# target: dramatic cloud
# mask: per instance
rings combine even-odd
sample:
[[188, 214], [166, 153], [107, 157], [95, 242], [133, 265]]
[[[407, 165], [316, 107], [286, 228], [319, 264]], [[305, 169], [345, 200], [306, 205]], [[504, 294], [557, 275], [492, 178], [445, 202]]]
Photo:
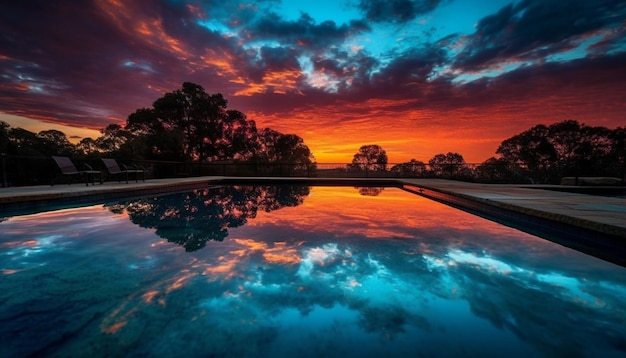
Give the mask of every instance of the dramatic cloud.
[[427, 160], [437, 152], [459, 151], [470, 161], [481, 161], [492, 155], [501, 141], [540, 122], [547, 124], [567, 119], [611, 127], [622, 125], [625, 106], [619, 90], [625, 86], [623, 59], [626, 48], [626, 4], [618, 1], [473, 1], [330, 1], [308, 2], [224, 0], [207, 2], [94, 0], [77, 2], [63, 1], [52, 3], [44, 1], [10, 2], [0, 10], [0, 121], [4, 114], [98, 130], [112, 123], [124, 124], [128, 115], [188, 81], [202, 85], [209, 93], [223, 93], [232, 109], [241, 110], [260, 125], [302, 136], [319, 160], [349, 161], [361, 144], [381, 143], [393, 161]]
[[271, 13], [266, 16], [259, 19], [253, 22], [252, 26], [246, 26], [242, 32], [242, 38], [246, 41], [266, 40], [273, 41], [283, 44], [291, 44], [313, 49], [325, 48], [333, 44], [340, 43], [348, 37], [370, 30], [369, 26], [362, 21], [353, 20], [348, 24], [338, 26], [335, 22], [330, 20], [317, 24], [311, 16], [304, 14], [296, 21], [284, 21], [277, 13]]
[[565, 2], [556, 0], [525, 0], [504, 7], [496, 14], [485, 17], [478, 22], [475, 34], [470, 35], [468, 44], [458, 56], [454, 66], [467, 70], [477, 70], [508, 62], [517, 62], [531, 60], [544, 60], [549, 56], [573, 50], [583, 45], [585, 41], [597, 36], [605, 37], [602, 31], [618, 31], [623, 35], [624, 18], [626, 14], [626, 3], [612, 0], [600, 0], [596, 1], [578, 0]]
[[367, 19], [376, 22], [381, 22], [404, 23], [413, 20], [418, 16], [429, 12], [436, 8], [443, 0], [361, 0], [358, 7], [364, 12]]

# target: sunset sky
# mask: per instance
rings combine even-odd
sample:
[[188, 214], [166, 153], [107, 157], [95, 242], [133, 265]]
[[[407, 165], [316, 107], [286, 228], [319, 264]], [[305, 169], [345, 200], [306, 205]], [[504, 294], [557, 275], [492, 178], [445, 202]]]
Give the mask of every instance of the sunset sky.
[[573, 119], [586, 124], [613, 128], [626, 125], [626, 1], [620, 0], [314, 0], [204, 0], [134, 0], [46, 1], [27, 0], [4, 2], [0, 7], [0, 120], [34, 131], [56, 128], [71, 136], [98, 137], [98, 130], [112, 123], [124, 124], [129, 114], [189, 81], [203, 86], [209, 94], [220, 92], [229, 100], [229, 108], [243, 111], [261, 129], [267, 127], [302, 137], [319, 162], [349, 162], [362, 144], [378, 144], [386, 150], [390, 162], [431, 159], [436, 153], [460, 152], [468, 162], [481, 162], [494, 155], [500, 142], [535, 125]]

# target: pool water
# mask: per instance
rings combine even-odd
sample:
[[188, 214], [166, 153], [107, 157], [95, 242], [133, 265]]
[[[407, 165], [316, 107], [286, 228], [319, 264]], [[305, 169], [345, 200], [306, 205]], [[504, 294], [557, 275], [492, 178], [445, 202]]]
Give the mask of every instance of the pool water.
[[484, 357], [575, 356], [624, 357], [626, 349], [626, 269], [544, 240], [395, 188], [252, 186], [212, 188], [143, 199], [4, 218], [0, 223], [0, 357], [46, 356], [301, 357], [479, 356]]

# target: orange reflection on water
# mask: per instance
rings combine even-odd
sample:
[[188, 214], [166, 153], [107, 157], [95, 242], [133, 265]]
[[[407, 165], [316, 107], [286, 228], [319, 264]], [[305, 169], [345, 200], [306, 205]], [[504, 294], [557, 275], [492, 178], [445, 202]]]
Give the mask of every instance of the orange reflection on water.
[[[491, 250], [511, 252], [516, 252], [520, 245], [536, 255], [547, 250], [567, 250], [567, 248], [550, 243], [543, 239], [506, 226], [397, 188], [385, 188], [376, 196], [364, 196], [359, 194], [359, 189], [352, 187], [310, 187], [310, 193], [298, 207], [285, 207], [274, 213], [259, 212], [255, 219], [247, 221], [246, 228], [261, 230], [277, 227], [285, 227], [285, 235], [312, 235], [318, 237], [358, 239], [362, 238], [390, 240], [413, 240], [414, 247], [406, 255], [421, 255], [431, 253], [434, 246], [461, 247], [465, 246], [480, 247], [487, 255]], [[297, 236], [284, 238], [288, 242], [301, 239]]]
[[3, 275], [11, 275], [21, 271], [24, 271], [22, 270], [7, 269], [3, 269], [2, 272]]
[[173, 291], [181, 288], [185, 286], [187, 281], [191, 278], [196, 275], [196, 273], [185, 270], [182, 275], [174, 279], [174, 282], [170, 284], [166, 287], [165, 292], [167, 294]]
[[276, 242], [274, 248], [268, 248], [263, 255], [264, 259], [270, 263], [285, 264], [296, 264], [300, 263], [301, 259], [298, 252], [295, 248], [288, 248], [284, 242]]
[[[109, 334], [114, 334], [116, 333], [127, 324], [129, 319], [137, 312], [138, 308], [135, 306], [133, 306], [133, 302], [135, 295], [130, 295], [122, 304], [106, 317], [103, 320], [100, 325], [101, 332]], [[130, 306], [127, 311], [127, 306]]]
[[223, 256], [219, 256], [217, 260], [220, 262], [217, 264], [211, 265], [204, 269], [203, 275], [208, 276], [213, 281], [217, 280], [221, 278], [226, 280], [236, 275], [235, 268], [240, 260], [238, 257], [232, 257], [228, 258]]
[[108, 326], [103, 328], [102, 331], [103, 333], [112, 334], [116, 333], [129, 322], [125, 321], [121, 321]]
[[273, 247], [269, 247], [267, 243], [263, 242], [258, 242], [251, 239], [234, 239], [235, 242], [248, 248], [248, 250], [239, 250], [231, 252], [240, 256], [247, 255], [254, 251], [261, 251], [264, 259], [269, 263], [284, 264], [296, 264], [300, 263], [301, 259], [296, 248], [287, 246], [285, 242], [275, 242]]
[[142, 295], [142, 298], [145, 303], [151, 303], [154, 299], [156, 297], [160, 294], [160, 291], [156, 290], [152, 290]]
[[282, 222], [287, 222], [292, 226], [311, 232], [322, 231], [357, 234], [370, 237], [412, 238], [406, 234], [406, 228], [441, 228], [444, 223], [447, 228], [464, 229], [476, 225], [476, 217], [431, 200], [393, 188], [385, 188], [376, 196], [364, 196], [360, 194], [358, 188], [346, 187], [312, 187], [310, 194], [298, 208], [282, 208], [279, 215], [259, 213], [255, 219], [249, 221], [247, 225], [274, 224], [278, 225]]
[[141, 289], [131, 294], [115, 309], [106, 317], [103, 320], [100, 325], [101, 332], [110, 334], [114, 334], [127, 325], [130, 320], [133, 319], [136, 314], [141, 308], [141, 303], [150, 304], [155, 302], [165, 307], [166, 301], [165, 296], [173, 291], [186, 286], [191, 278], [198, 274], [189, 270], [183, 270], [180, 274], [156, 282], [145, 289]]

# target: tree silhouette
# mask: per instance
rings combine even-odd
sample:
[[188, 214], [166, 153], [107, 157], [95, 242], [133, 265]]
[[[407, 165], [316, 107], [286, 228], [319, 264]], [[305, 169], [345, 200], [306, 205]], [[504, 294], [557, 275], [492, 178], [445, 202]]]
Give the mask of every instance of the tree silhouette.
[[363, 145], [354, 156], [350, 167], [353, 169], [365, 171], [385, 171], [387, 166], [388, 160], [386, 152], [378, 145]]
[[423, 175], [426, 171], [426, 166], [423, 162], [413, 159], [412, 158], [409, 162], [401, 163], [394, 166], [389, 171], [399, 177], [417, 177]]
[[528, 183], [528, 180], [517, 172], [515, 166], [511, 165], [512, 164], [502, 158], [491, 157], [483, 162], [476, 168], [475, 175], [475, 179], [481, 182], [494, 183]]
[[75, 152], [75, 148], [69, 141], [67, 137], [63, 132], [56, 130], [46, 130], [39, 132], [36, 136], [38, 140], [37, 147], [38, 151], [45, 154], [54, 154], [66, 156], [72, 156]]
[[[211, 160], [248, 159], [255, 153], [258, 147], [256, 138], [257, 130], [254, 122], [247, 120], [244, 113], [234, 110], [227, 110], [227, 101], [221, 93], [209, 94], [199, 85], [189, 82], [184, 82], [181, 89], [167, 93], [153, 103], [153, 108], [142, 108], [129, 115], [127, 122], [127, 128], [139, 134], [148, 135], [147, 141], [152, 154], [179, 152], [183, 160], [197, 160], [204, 161]], [[171, 136], [170, 140], [165, 139]]]
[[123, 145], [135, 136], [128, 130], [127, 130], [118, 124], [111, 124], [101, 131], [102, 136], [96, 139], [95, 144], [98, 149], [103, 152], [113, 152], [120, 149]]
[[436, 154], [433, 158], [429, 160], [429, 164], [430, 168], [434, 175], [438, 176], [447, 177], [453, 177], [465, 174], [465, 171], [467, 171], [467, 166], [465, 160], [461, 154], [452, 152], [448, 152], [447, 154]]
[[313, 155], [308, 147], [304, 143], [302, 138], [294, 134], [283, 134], [277, 131], [267, 128], [260, 132], [258, 138], [260, 151], [256, 154], [255, 158], [257, 162], [266, 163], [273, 163], [286, 164], [279, 167], [279, 174], [288, 175], [294, 171], [309, 170], [315, 161]]
[[10, 126], [9, 124], [5, 122], [0, 120], [0, 153], [6, 153], [8, 149], [9, 143], [11, 142], [9, 136]]
[[89, 156], [92, 154], [98, 154], [99, 152], [97, 145], [95, 140], [90, 137], [88, 137], [80, 140], [76, 145], [76, 149], [77, 153], [79, 153], [83, 155]]
[[522, 133], [503, 141], [496, 151], [504, 159], [510, 163], [517, 164], [522, 169], [528, 171], [534, 179], [543, 182], [547, 181], [549, 177], [549, 173], [556, 159], [557, 155], [555, 148], [548, 139], [549, 129], [544, 125], [537, 125]]
[[220, 93], [209, 95], [201, 86], [186, 81], [180, 89], [166, 94], [153, 103], [153, 108], [142, 108], [129, 115], [126, 128], [144, 140], [147, 156], [156, 159], [203, 161], [242, 161], [253, 160], [257, 162], [289, 163], [298, 166], [307, 166], [314, 162], [314, 157], [301, 138], [292, 134], [286, 135], [268, 128], [259, 133], [254, 121], [248, 120], [245, 114], [239, 111], [227, 109], [227, 101]]
[[619, 169], [622, 174], [622, 178], [623, 182], [626, 181], [625, 174], [626, 176], [626, 127], [619, 127], [609, 133], [609, 139], [611, 142], [610, 161], [616, 165]]
[[619, 147], [619, 128], [612, 131], [604, 127], [594, 127], [579, 123], [573, 120], [566, 120], [549, 126], [537, 125], [522, 133], [512, 137], [502, 142], [497, 151], [501, 158], [509, 163], [511, 168], [517, 165], [518, 171], [524, 171], [537, 182], [558, 182], [562, 176], [596, 175], [606, 175], [606, 173], [621, 176], [619, 166], [622, 165], [619, 156], [615, 156], [615, 149]]

